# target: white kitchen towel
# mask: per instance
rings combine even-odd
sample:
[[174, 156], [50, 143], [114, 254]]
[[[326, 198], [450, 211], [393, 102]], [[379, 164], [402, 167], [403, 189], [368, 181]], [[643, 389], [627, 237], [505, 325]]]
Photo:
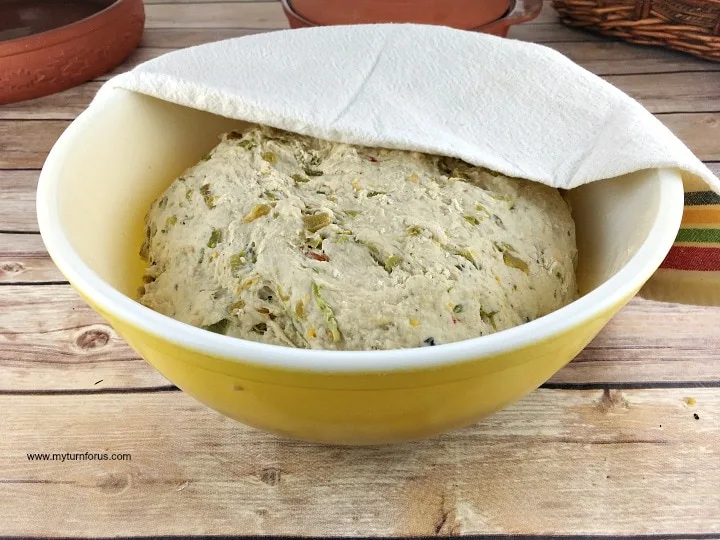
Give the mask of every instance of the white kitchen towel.
[[[260, 34], [180, 50], [154, 59], [108, 81], [99, 95], [119, 87], [227, 117], [263, 124], [325, 139], [364, 145], [406, 149], [451, 156], [513, 176], [530, 179], [560, 188], [573, 187], [643, 169], [666, 167], [682, 169], [687, 189], [720, 193], [720, 180], [656, 118], [629, 96], [551, 49], [542, 46], [439, 26], [382, 24], [374, 25], [325, 27]], [[663, 293], [666, 299], [683, 301], [683, 290]], [[703, 278], [715, 277], [720, 292], [720, 266]]]

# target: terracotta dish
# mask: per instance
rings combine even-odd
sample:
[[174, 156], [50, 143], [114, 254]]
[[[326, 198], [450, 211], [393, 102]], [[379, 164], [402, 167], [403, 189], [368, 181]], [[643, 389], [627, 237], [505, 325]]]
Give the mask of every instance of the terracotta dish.
[[466, 29], [473, 28], [498, 19], [508, 10], [510, 0], [354, 0], [350, 2], [341, 2], [337, 0], [290, 0], [293, 10], [302, 17], [313, 22], [317, 25], [364, 24], [382, 22], [409, 22], [427, 24], [437, 24]]
[[143, 0], [75, 0], [71, 2], [64, 0], [5, 0], [0, 2], [0, 104], [26, 100], [57, 92], [77, 85], [111, 70], [123, 61], [137, 46], [141, 38], [144, 24]]
[[543, 4], [542, 0], [445, 0], [441, 2], [437, 0], [360, 0], [350, 3], [335, 0], [281, 0], [291, 28], [346, 24], [361, 24], [391, 22], [396, 23], [407, 22], [411, 23], [443, 25], [465, 30], [473, 30], [505, 37], [510, 26], [534, 19], [539, 14]]

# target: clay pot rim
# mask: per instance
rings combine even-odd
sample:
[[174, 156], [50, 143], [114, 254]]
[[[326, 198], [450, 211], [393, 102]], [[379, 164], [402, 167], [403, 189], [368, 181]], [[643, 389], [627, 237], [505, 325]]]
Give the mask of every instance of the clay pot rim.
[[[303, 24], [309, 27], [315, 27], [324, 26], [308, 19], [295, 10], [291, 3], [291, 0], [281, 0], [282, 8], [288, 13]], [[512, 12], [516, 3], [516, 0], [508, 0], [508, 9], [499, 18], [487, 21], [480, 26], [466, 29], [466, 31], [476, 31], [485, 28], [485, 26], [493, 24], [503, 20], [505, 18]]]
[[8, 40], [0, 41], [0, 58], [34, 51], [46, 48], [65, 42], [77, 39], [87, 34], [95, 31], [113, 21], [111, 14], [124, 4], [132, 0], [116, 0], [108, 6], [87, 17], [69, 24], [47, 30], [28, 36], [15, 38]]

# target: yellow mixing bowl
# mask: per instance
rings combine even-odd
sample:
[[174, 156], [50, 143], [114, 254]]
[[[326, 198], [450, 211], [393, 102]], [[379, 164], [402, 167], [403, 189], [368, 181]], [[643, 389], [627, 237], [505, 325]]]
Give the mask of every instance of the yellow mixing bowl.
[[588, 185], [568, 192], [577, 226], [579, 253], [578, 280], [583, 296], [565, 308], [527, 324], [489, 336], [441, 346], [402, 350], [341, 352], [304, 350], [261, 344], [210, 333], [156, 313], [135, 302], [145, 263], [137, 255], [143, 236], [143, 218], [150, 204], [173, 180], [217, 143], [217, 135], [240, 122], [171, 104], [123, 90], [114, 90], [97, 99], [64, 133], [51, 152], [40, 176], [37, 204], [41, 235], [54, 262], [91, 306], [101, 314], [136, 351], [178, 387], [214, 409], [251, 426], [294, 438], [331, 443], [374, 444], [422, 438], [475, 422], [529, 393], [577, 355], [605, 324], [635, 294], [658, 267], [671, 246], [679, 226], [683, 202], [681, 177], [674, 170], [651, 170]]

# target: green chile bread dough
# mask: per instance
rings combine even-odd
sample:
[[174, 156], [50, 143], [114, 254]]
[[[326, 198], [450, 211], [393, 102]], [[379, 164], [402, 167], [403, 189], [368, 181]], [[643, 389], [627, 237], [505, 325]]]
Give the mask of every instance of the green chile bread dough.
[[453, 159], [412, 152], [370, 148], [328, 142], [265, 127], [254, 127], [243, 134], [230, 131], [202, 161], [182, 174], [152, 206], [146, 218], [147, 239], [140, 253], [149, 261], [140, 302], [156, 311], [186, 323], [231, 336], [277, 345], [319, 349], [356, 350], [405, 348], [447, 343], [486, 335], [536, 319], [573, 301], [577, 295], [574, 265], [576, 254], [575, 231], [569, 208], [557, 190], [537, 183], [511, 178]]

